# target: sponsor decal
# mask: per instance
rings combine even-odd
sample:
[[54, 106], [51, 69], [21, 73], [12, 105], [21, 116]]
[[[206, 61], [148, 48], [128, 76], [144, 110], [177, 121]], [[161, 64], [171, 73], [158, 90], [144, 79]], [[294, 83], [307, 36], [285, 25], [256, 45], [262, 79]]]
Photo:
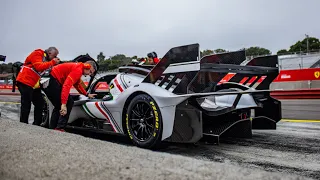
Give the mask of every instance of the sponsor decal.
[[315, 73], [314, 71], [314, 76], [318, 79], [320, 75], [320, 71], [316, 71]]
[[281, 79], [287, 79], [291, 78], [291, 75], [283, 74], [282, 76], [281, 74]]
[[155, 129], [153, 136], [155, 137], [159, 129], [159, 118], [158, 114], [157, 109], [154, 103], [151, 101], [150, 104], [151, 105], [154, 112], [155, 120], [156, 121], [155, 123], [155, 127], [156, 131]]
[[126, 116], [126, 125], [129, 137], [131, 138], [129, 139], [133, 139], [133, 138], [130, 132], [129, 127], [129, 117], [127, 113]]

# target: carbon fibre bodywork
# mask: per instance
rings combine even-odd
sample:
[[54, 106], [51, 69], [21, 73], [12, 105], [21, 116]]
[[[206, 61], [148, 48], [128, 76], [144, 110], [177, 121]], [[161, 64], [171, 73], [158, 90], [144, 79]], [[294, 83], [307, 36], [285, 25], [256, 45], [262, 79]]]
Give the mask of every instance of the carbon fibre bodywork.
[[[148, 66], [130, 65], [119, 68], [119, 73], [104, 75], [89, 83], [88, 92], [98, 94], [97, 99], [89, 99], [81, 95], [74, 96], [75, 103], [68, 122], [69, 126], [79, 126], [107, 132], [112, 132], [127, 135], [128, 131], [125, 124], [125, 118], [130, 101], [139, 94], [146, 94], [154, 100], [159, 108], [163, 126], [161, 136], [162, 141], [193, 143], [198, 141], [204, 136], [209, 136], [214, 140], [219, 142], [219, 138], [223, 136], [251, 137], [253, 129], [276, 129], [276, 124], [281, 118], [281, 103], [270, 96], [269, 89], [270, 84], [278, 74], [278, 61], [277, 56], [269, 56], [256, 58], [246, 62], [245, 51], [241, 51], [211, 55], [200, 58], [199, 47], [198, 43], [174, 48], [171, 48], [156, 66]], [[106, 100], [107, 90], [98, 91], [98, 85], [105, 82], [111, 87], [110, 93], [114, 98]], [[221, 82], [222, 78], [231, 73], [235, 75], [227, 82]], [[90, 121], [91, 125], [83, 123]], [[251, 84], [247, 84], [251, 80]]]

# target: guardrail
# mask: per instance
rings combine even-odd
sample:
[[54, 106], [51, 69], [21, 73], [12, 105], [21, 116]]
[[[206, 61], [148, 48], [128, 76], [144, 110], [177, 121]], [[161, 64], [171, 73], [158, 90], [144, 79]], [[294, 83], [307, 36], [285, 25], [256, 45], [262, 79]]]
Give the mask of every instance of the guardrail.
[[[288, 90], [274, 90], [270, 93], [272, 97], [276, 98], [277, 99], [316, 99], [320, 99], [320, 88], [316, 89], [306, 89]], [[12, 91], [8, 89], [0, 89], [0, 95], [15, 95], [19, 96], [20, 95], [19, 91], [14, 92], [10, 92]], [[76, 91], [75, 92], [71, 92], [71, 94], [78, 94]]]

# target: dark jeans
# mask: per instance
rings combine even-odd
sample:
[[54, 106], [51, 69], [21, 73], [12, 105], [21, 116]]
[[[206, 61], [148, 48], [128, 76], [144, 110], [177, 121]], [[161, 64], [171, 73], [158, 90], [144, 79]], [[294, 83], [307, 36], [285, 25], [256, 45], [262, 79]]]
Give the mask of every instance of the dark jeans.
[[21, 96], [21, 100], [20, 117], [20, 122], [29, 124], [28, 123], [28, 120], [31, 108], [31, 102], [33, 103], [34, 107], [34, 120], [33, 125], [40, 125], [42, 121], [42, 112], [44, 104], [44, 100], [42, 97], [41, 90], [39, 87], [38, 89], [34, 89], [31, 87], [22, 83], [18, 82], [17, 81], [17, 86], [20, 92]]
[[43, 90], [47, 96], [49, 100], [50, 100], [54, 107], [49, 125], [50, 130], [51, 129], [58, 128], [64, 128], [67, 124], [70, 114], [71, 111], [74, 103], [73, 99], [72, 99], [69, 94], [68, 100], [66, 105], [67, 107], [67, 113], [65, 116], [61, 116], [60, 114], [61, 104], [61, 95], [62, 87], [60, 83], [52, 76], [50, 74], [50, 78], [48, 87], [44, 89]]

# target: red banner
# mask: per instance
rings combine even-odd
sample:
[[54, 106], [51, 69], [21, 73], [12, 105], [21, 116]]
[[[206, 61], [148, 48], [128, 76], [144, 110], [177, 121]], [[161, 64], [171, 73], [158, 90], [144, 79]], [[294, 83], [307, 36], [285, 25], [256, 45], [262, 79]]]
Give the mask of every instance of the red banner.
[[281, 70], [278, 76], [274, 81], [275, 82], [295, 81], [299, 81], [316, 80], [320, 80], [320, 68], [314, 68], [310, 69], [306, 69], [290, 70]]
[[[2, 84], [4, 85], [0, 85], [0, 89], [12, 89], [12, 85], [6, 85]], [[17, 87], [16, 88], [17, 90]]]

